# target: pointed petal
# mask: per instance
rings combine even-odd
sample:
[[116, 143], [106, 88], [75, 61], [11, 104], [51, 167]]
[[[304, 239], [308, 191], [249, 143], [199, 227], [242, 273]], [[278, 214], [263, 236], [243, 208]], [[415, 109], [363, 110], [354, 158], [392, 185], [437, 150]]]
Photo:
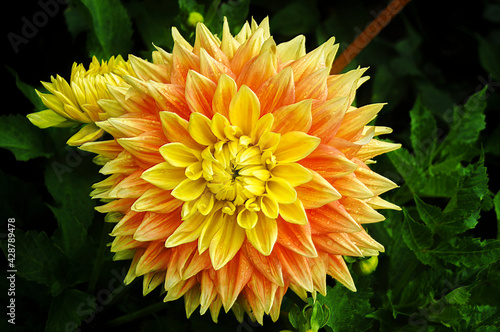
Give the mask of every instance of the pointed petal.
[[268, 314], [271, 310], [275, 295], [278, 285], [269, 281], [269, 280], [259, 273], [255, 271], [252, 275], [247, 285], [250, 290], [251, 290], [262, 307], [264, 312]]
[[159, 149], [162, 157], [172, 165], [178, 167], [186, 167], [193, 163], [195, 163], [199, 160], [195, 153], [195, 150], [190, 149], [182, 143], [169, 143], [162, 146]]
[[331, 146], [325, 144], [321, 144], [309, 155], [298, 163], [304, 166], [315, 171], [325, 179], [330, 180], [343, 177], [353, 172], [358, 168], [357, 164], [347, 159], [342, 152]]
[[317, 252], [311, 236], [311, 230], [309, 224], [300, 225], [296, 224], [292, 224], [278, 218], [278, 229], [279, 229], [277, 241], [282, 247], [292, 251], [302, 256], [307, 257], [317, 257], [318, 253]]
[[148, 241], [161, 240], [165, 241], [180, 225], [182, 222], [180, 215], [180, 207], [178, 209], [168, 214], [163, 214], [151, 212], [146, 212], [139, 227], [134, 231], [133, 237], [135, 240], [144, 242]]
[[242, 247], [242, 252], [256, 270], [258, 271], [269, 280], [274, 283], [281, 286], [284, 285], [283, 273], [282, 272], [281, 264], [277, 257], [273, 255], [266, 256], [261, 253], [248, 241]]
[[162, 145], [166, 143], [161, 137], [160, 135], [155, 135], [156, 134], [153, 132], [129, 138], [120, 138], [116, 141], [126, 150], [136, 158], [136, 161], [147, 167], [143, 168], [148, 168], [153, 165], [164, 161], [158, 151]]
[[397, 144], [373, 139], [368, 143], [363, 145], [357, 154], [357, 158], [363, 161], [365, 161], [379, 155], [401, 148], [401, 144]]
[[356, 289], [354, 282], [347, 266], [344, 259], [341, 255], [329, 255], [330, 258], [328, 268], [328, 274], [330, 275], [344, 285], [344, 286], [355, 293]]
[[179, 43], [175, 43], [173, 47], [172, 56], [173, 54], [173, 62], [171, 76], [171, 83], [181, 86], [186, 86], [186, 78], [189, 71], [192, 70], [199, 72], [199, 63], [200, 61], [199, 56], [187, 49]]
[[[260, 53], [261, 47], [264, 41], [264, 31], [261, 29], [259, 29], [247, 40], [243, 42], [241, 46], [237, 49], [231, 61], [231, 67], [235, 75], [239, 75], [244, 65], [251, 59], [256, 56]], [[243, 28], [240, 33], [244, 31]]]
[[250, 229], [246, 229], [246, 237], [249, 243], [252, 244], [255, 249], [265, 256], [269, 256], [272, 251], [278, 235], [278, 228], [277, 224], [276, 219], [269, 218], [258, 212], [258, 221], [254, 227]]
[[351, 173], [343, 177], [337, 179], [332, 182], [333, 186], [337, 189], [340, 194], [345, 197], [350, 197], [362, 199], [374, 197], [374, 193], [369, 190], [355, 175]]
[[308, 223], [308, 218], [306, 212], [302, 203], [300, 199], [297, 199], [294, 203], [288, 204], [279, 204], [279, 213], [282, 218], [287, 222], [295, 224], [304, 225]]
[[49, 109], [45, 110], [28, 114], [27, 117], [31, 123], [40, 128], [43, 129], [50, 127], [69, 127], [75, 125], [75, 122], [68, 119], [64, 117]]
[[229, 119], [232, 124], [239, 127], [243, 132], [244, 134], [249, 135], [260, 117], [260, 103], [255, 93], [251, 90], [247, 86], [243, 85], [231, 101], [229, 108]]
[[275, 152], [276, 160], [283, 163], [290, 162], [295, 162], [304, 158], [317, 148], [320, 143], [320, 139], [316, 137], [308, 135], [302, 132], [296, 131], [291, 131], [293, 132], [288, 132], [281, 136], [281, 139]]
[[281, 43], [277, 45], [277, 51], [282, 64], [291, 60], [296, 60], [302, 57], [306, 54], [305, 41], [305, 35], [299, 35], [289, 41]]
[[385, 217], [372, 208], [365, 202], [359, 199], [349, 197], [341, 198], [341, 203], [356, 222], [362, 224], [369, 223], [373, 223], [385, 220]]
[[282, 107], [273, 112], [273, 115], [275, 119], [273, 127], [273, 132], [278, 132], [282, 134], [293, 131], [298, 131], [302, 132], [307, 133], [311, 127], [312, 121], [312, 116], [311, 112], [312, 102], [311, 100], [304, 100], [297, 103]]
[[384, 246], [376, 241], [363, 229], [361, 231], [347, 234], [347, 235], [352, 242], [358, 247], [362, 249], [370, 249], [375, 250], [380, 252], [384, 252], [385, 250]]
[[156, 272], [146, 273], [143, 278], [143, 296], [145, 296], [150, 293], [160, 285], [164, 282], [165, 275], [165, 271], [158, 271], [160, 272]]
[[232, 100], [237, 93], [237, 86], [235, 81], [227, 75], [221, 74], [216, 89], [213, 96], [212, 103], [213, 113], [219, 113], [225, 117], [225, 118], [229, 118], [229, 112], [230, 104]]
[[226, 17], [224, 17], [223, 30], [221, 44], [221, 49], [228, 58], [230, 61], [233, 57], [235, 52], [241, 44], [231, 35], [230, 28]]
[[113, 236], [121, 236], [130, 235], [134, 234], [134, 233], [141, 223], [144, 217], [144, 213], [140, 213], [133, 211], [128, 211], [115, 226], [112, 231], [110, 235]]
[[307, 291], [312, 292], [313, 288], [312, 276], [310, 268], [307, 262], [307, 258], [301, 255], [282, 247], [281, 245], [276, 245], [273, 251], [281, 262], [283, 270], [286, 276], [290, 282], [295, 284], [299, 286]]
[[320, 208], [307, 210], [308, 219], [311, 225], [313, 233], [320, 233], [343, 232], [348, 233], [357, 232], [363, 229], [356, 222], [339, 201], [335, 201], [324, 205]]
[[245, 239], [245, 230], [239, 226], [235, 220], [230, 220], [229, 217], [226, 221], [214, 236], [210, 244], [209, 252], [213, 267], [216, 271], [226, 265], [238, 252]]
[[185, 95], [186, 101], [191, 112], [198, 112], [210, 117], [213, 115], [212, 104], [212, 99], [214, 94], [217, 87], [215, 83], [209, 79], [195, 71], [190, 70], [187, 75], [185, 89]]
[[193, 287], [185, 293], [184, 297], [185, 305], [186, 317], [189, 319], [192, 314], [200, 304], [200, 300], [201, 292], [200, 287], [196, 286], [194, 287]]
[[220, 269], [216, 269], [217, 283], [217, 290], [222, 301], [222, 303], [226, 312], [231, 308], [243, 288], [250, 279], [253, 269], [246, 257], [239, 253], [235, 257], [222, 267]]
[[227, 67], [229, 67], [230, 63], [227, 57], [221, 49], [220, 46], [221, 43], [210, 31], [203, 23], [199, 23], [196, 27], [196, 37], [193, 51], [195, 54], [199, 54], [201, 49], [204, 49], [209, 55], [222, 64]]
[[173, 166], [167, 162], [163, 162], [156, 165], [148, 169], [142, 173], [141, 178], [159, 188], [166, 190], [171, 190], [173, 189], [186, 178], [185, 172], [185, 168]]
[[198, 143], [205, 146], [209, 146], [215, 144], [217, 140], [217, 138], [212, 131], [212, 121], [202, 114], [198, 113], [192, 113], [190, 117], [188, 128], [189, 133], [194, 140]]
[[296, 163], [291, 163], [287, 164], [279, 164], [272, 168], [271, 171], [272, 176], [284, 179], [293, 187], [299, 186], [312, 180], [313, 176], [311, 172], [308, 169], [301, 165]]
[[200, 235], [202, 230], [202, 226], [206, 221], [206, 217], [198, 213], [183, 221], [181, 224], [170, 237], [166, 240], [165, 245], [168, 248], [176, 247], [180, 245], [192, 242], [198, 239]]
[[271, 198], [275, 201], [282, 204], [290, 204], [295, 202], [297, 198], [297, 194], [293, 187], [285, 180], [279, 177], [275, 177], [270, 179], [266, 182], [266, 192], [269, 196]]
[[135, 202], [132, 207], [132, 210], [139, 212], [147, 211], [161, 213], [170, 213], [182, 205], [182, 201], [177, 200], [169, 192], [159, 188], [154, 187], [154, 188], [149, 189], [139, 198]]
[[357, 179], [361, 181], [374, 195], [379, 195], [386, 192], [399, 186], [387, 178], [382, 176], [377, 173], [372, 171], [366, 166], [364, 167], [359, 167], [355, 173]]
[[149, 243], [144, 253], [139, 260], [136, 267], [136, 276], [140, 276], [147, 273], [161, 270], [165, 270], [167, 266], [166, 262], [170, 259], [170, 251], [165, 248], [163, 241], [154, 241], [156, 242]]
[[341, 196], [339, 192], [327, 181], [316, 172], [311, 171], [313, 175], [313, 179], [307, 183], [297, 187], [295, 189], [297, 193], [298, 197], [302, 202], [305, 209], [311, 209], [318, 208], [326, 204], [339, 199]]
[[234, 74], [229, 67], [224, 66], [223, 64], [219, 62], [209, 55], [205, 49], [200, 49], [200, 74], [209, 79], [216, 84], [219, 80], [221, 74], [226, 74], [234, 79], [236, 78]]
[[318, 250], [331, 254], [336, 255], [342, 255], [347, 256], [362, 257], [363, 254], [359, 248], [351, 241], [346, 233], [330, 233], [325, 235], [312, 235], [313, 240]]
[[378, 104], [372, 104], [361, 107], [346, 113], [338, 131], [337, 132], [336, 136], [348, 140], [355, 141], [361, 136], [364, 126], [368, 124], [372, 120], [373, 120], [384, 105], [380, 103]]
[[279, 108], [291, 104], [295, 102], [295, 90], [293, 78], [293, 72], [291, 68], [287, 67], [263, 83], [256, 92], [261, 102], [261, 114], [265, 114], [273, 112]]
[[185, 90], [183, 86], [179, 86], [174, 84], [165, 84], [159, 83], [152, 81], [148, 81], [147, 86], [149, 93], [149, 95], [155, 100], [157, 109], [160, 111], [167, 111], [172, 112], [179, 115], [184, 119], [188, 119], [191, 112], [188, 106], [185, 96]]
[[113, 159], [117, 157], [119, 153], [123, 151], [123, 148], [114, 140], [107, 140], [109, 141], [88, 142], [79, 147], [81, 150], [91, 152], [108, 158]]
[[186, 280], [182, 280], [180, 281], [168, 290], [166, 297], [164, 298], [164, 302], [167, 302], [176, 300], [180, 298], [187, 293], [187, 292], [198, 284], [197, 278], [193, 276], [193, 278]]
[[93, 123], [84, 125], [76, 134], [74, 134], [66, 143], [71, 146], [79, 146], [86, 142], [90, 142], [94, 141], [100, 137], [104, 134], [104, 130], [98, 127]]
[[330, 68], [326, 67], [319, 70], [305, 77], [296, 83], [295, 88], [296, 100], [314, 99], [321, 100], [326, 100], [328, 95], [327, 82], [327, 77], [329, 76]]
[[309, 134], [320, 137], [323, 143], [327, 143], [334, 137], [340, 126], [345, 113], [349, 106], [347, 97], [336, 97], [338, 98], [329, 99], [325, 101], [314, 101], [312, 105], [312, 122]]
[[244, 84], [254, 91], [257, 91], [262, 84], [269, 79], [277, 74], [277, 63], [276, 48], [274, 45], [245, 64], [242, 69], [236, 80], [237, 84], [240, 86]]
[[168, 141], [173, 143], [176, 142], [181, 143], [188, 147], [192, 149], [200, 149], [203, 147], [193, 139], [189, 133], [188, 128], [188, 121], [182, 118], [178, 114], [171, 112], [164, 111], [159, 113], [162, 125], [163, 132], [165, 135]]
[[129, 55], [128, 58], [133, 69], [136, 75], [142, 79], [142, 80], [147, 81], [152, 80], [157, 82], [168, 83], [170, 78], [169, 75], [165, 75], [168, 73], [165, 69], [165, 66], [152, 63], [142, 59], [133, 55]]
[[381, 198], [377, 196], [367, 200], [364, 202], [374, 209], [391, 209], [399, 211], [402, 209], [400, 207]]

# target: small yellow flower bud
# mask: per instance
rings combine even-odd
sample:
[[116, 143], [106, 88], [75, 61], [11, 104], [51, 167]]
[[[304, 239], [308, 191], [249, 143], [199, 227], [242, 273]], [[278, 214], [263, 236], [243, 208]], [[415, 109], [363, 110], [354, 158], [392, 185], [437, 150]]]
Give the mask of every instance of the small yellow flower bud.
[[189, 26], [195, 27], [198, 22], [203, 22], [204, 20], [204, 19], [203, 15], [198, 12], [191, 12], [188, 17], [187, 22]]
[[374, 272], [376, 269], [378, 265], [378, 256], [373, 256], [367, 259], [361, 260], [355, 263], [354, 267], [354, 271], [359, 274], [362, 275], [368, 275]]

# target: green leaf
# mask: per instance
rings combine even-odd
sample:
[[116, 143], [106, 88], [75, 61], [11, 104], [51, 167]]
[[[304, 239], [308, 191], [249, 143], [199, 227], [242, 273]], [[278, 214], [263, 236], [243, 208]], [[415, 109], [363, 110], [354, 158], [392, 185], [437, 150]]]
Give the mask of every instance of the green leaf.
[[481, 160], [474, 164], [469, 165], [463, 170], [463, 174], [460, 179], [458, 189], [446, 207], [444, 212], [448, 214], [450, 219], [455, 219], [455, 223], [460, 224], [466, 229], [471, 229], [475, 227], [477, 223], [481, 209], [481, 202], [483, 198], [488, 192], [488, 176], [486, 172], [486, 167], [484, 167], [484, 158], [481, 156]]
[[[294, 37], [299, 34], [306, 34], [313, 31], [320, 14], [317, 11], [316, 6], [300, 1], [294, 1], [289, 3], [285, 6], [270, 19], [270, 24], [273, 28], [274, 34], [280, 34], [287, 37]], [[300, 15], [296, 14], [300, 12]]]
[[365, 331], [370, 329], [372, 324], [371, 320], [365, 316], [375, 312], [370, 303], [373, 294], [368, 284], [367, 278], [355, 280], [358, 291], [354, 293], [338, 283], [333, 287], [327, 287], [327, 293], [326, 297], [320, 294], [317, 295], [317, 301], [322, 304], [326, 305], [329, 310], [329, 319], [327, 325], [333, 332], [354, 331]]
[[496, 79], [500, 79], [500, 65], [498, 59], [500, 56], [500, 45], [493, 43], [482, 37], [479, 36], [477, 37], [479, 45], [478, 50], [480, 63], [485, 70]]
[[427, 254], [435, 259], [438, 259], [444, 262], [452, 264], [458, 267], [473, 268], [478, 268], [490, 265], [496, 262], [500, 259], [500, 241], [488, 239], [486, 240], [482, 240], [478, 238], [467, 237], [461, 238], [456, 237], [448, 241], [441, 242], [434, 248], [427, 251]]
[[427, 166], [431, 163], [430, 157], [433, 153], [436, 146], [437, 140], [436, 134], [437, 130], [436, 122], [432, 114], [422, 103], [420, 99], [418, 99], [410, 112], [411, 124], [411, 135], [410, 135], [412, 146], [417, 161], [420, 165]]
[[250, 4], [250, 0], [237, 0], [233, 1], [223, 2], [220, 7], [217, 13], [219, 20], [216, 21], [219, 26], [216, 30], [212, 30], [216, 27], [210, 29], [213, 31], [221, 30], [220, 27], [223, 21], [223, 17], [226, 17], [229, 25], [233, 34], [237, 33], [242, 28], [240, 27], [244, 24], [248, 17], [249, 8]]
[[[67, 255], [72, 258], [76, 258], [88, 251], [89, 241], [87, 234], [87, 230], [90, 226], [94, 217], [94, 204], [89, 195], [91, 189], [91, 185], [99, 179], [97, 172], [88, 174], [82, 171], [88, 169], [83, 164], [88, 161], [77, 154], [73, 148], [67, 148], [68, 154], [72, 153], [74, 165], [81, 166], [79, 169], [73, 169], [62, 177], [56, 171], [55, 167], [47, 167], [45, 174], [45, 182], [48, 190], [54, 199], [54, 205], [50, 207], [55, 216], [59, 226], [54, 235], [55, 238]], [[89, 167], [90, 170], [95, 170], [93, 167]]]
[[456, 304], [463, 305], [467, 304], [471, 295], [469, 291], [468, 292], [468, 287], [460, 287], [453, 290], [445, 296], [446, 301], [451, 304]]
[[448, 122], [450, 126], [450, 130], [442, 144], [443, 150], [440, 157], [444, 159], [450, 156], [454, 157], [458, 155], [464, 155], [479, 138], [479, 134], [486, 126], [484, 111], [486, 107], [486, 99], [485, 95], [487, 87], [471, 96], [464, 105], [454, 107], [452, 113], [446, 112], [443, 119]]
[[[127, 5], [127, 9], [141, 37], [144, 44], [152, 50], [154, 49], [154, 45], [162, 47], [169, 51], [172, 51], [173, 40], [171, 36], [171, 29], [174, 24], [175, 26], [175, 19], [179, 9], [178, 4], [174, 1], [165, 1], [159, 2], [155, 0], [147, 0], [139, 2], [129, 2]], [[149, 51], [146, 57], [150, 57]]]
[[45, 140], [42, 131], [34, 126], [30, 122], [26, 117], [19, 114], [14, 115], [0, 116], [0, 147], [10, 150], [18, 161], [25, 161], [39, 157], [49, 157], [52, 155], [43, 144]]
[[416, 205], [416, 207], [420, 217], [430, 229], [435, 230], [439, 224], [443, 222], [444, 220], [443, 212], [440, 208], [426, 203], [417, 196], [415, 194], [414, 198]]
[[[15, 229], [16, 239], [15, 243], [16, 253], [15, 267], [19, 276], [28, 280], [34, 281], [50, 288], [53, 295], [57, 295], [63, 290], [65, 282], [64, 277], [64, 270], [68, 263], [67, 257], [64, 254], [51, 240], [45, 232], [29, 231], [25, 233], [19, 229]], [[4, 241], [1, 246], [5, 254], [7, 251], [7, 243]]]
[[[37, 189], [36, 186], [27, 179], [23, 178], [18, 178], [0, 170], [0, 211], [5, 215], [16, 219], [16, 226], [23, 226], [31, 220], [35, 220], [38, 218], [45, 218], [48, 211], [47, 210], [43, 202], [43, 197]], [[21, 197], [29, 197], [29, 199], [18, 199]]]
[[66, 289], [66, 290], [54, 298], [50, 306], [48, 318], [45, 328], [45, 331], [50, 332], [55, 332], [76, 331], [83, 321], [95, 312], [96, 308], [96, 303], [94, 298], [88, 294], [75, 289]]
[[27, 99], [29, 99], [34, 106], [36, 110], [40, 110], [46, 108], [42, 102], [40, 98], [35, 91], [35, 89], [31, 86], [21, 81], [18, 75], [15, 71], [8, 67], [7, 66], [8, 71], [14, 76], [16, 83], [17, 88], [25, 95]]
[[424, 177], [424, 174], [422, 169], [417, 163], [414, 156], [409, 151], [404, 148], [401, 148], [391, 152], [387, 155], [390, 160], [396, 169], [399, 173], [404, 178], [405, 182], [410, 188], [413, 193], [417, 192], [421, 186], [421, 182]]
[[427, 257], [428, 255], [425, 251], [432, 247], [433, 243], [434, 243], [433, 234], [431, 230], [423, 224], [418, 222], [412, 218], [407, 209], [403, 209], [404, 215], [403, 234], [403, 238], [408, 247], [410, 248], [423, 263], [427, 263], [428, 261]]
[[113, 55], [119, 54], [124, 55], [128, 54], [132, 45], [132, 24], [126, 10], [119, 0], [110, 0], [106, 1], [92, 0], [81, 0], [90, 12], [93, 23], [93, 29], [101, 50], [99, 57], [106, 59]]
[[494, 199], [494, 203], [495, 211], [497, 219], [497, 239], [499, 239], [500, 241], [500, 191], [495, 195]]

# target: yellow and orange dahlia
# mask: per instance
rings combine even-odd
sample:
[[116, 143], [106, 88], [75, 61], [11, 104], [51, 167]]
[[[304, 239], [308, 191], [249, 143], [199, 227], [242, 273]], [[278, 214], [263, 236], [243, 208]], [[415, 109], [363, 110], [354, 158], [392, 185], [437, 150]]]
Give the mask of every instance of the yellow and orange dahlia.
[[127, 85], [121, 76], [126, 75], [133, 75], [132, 66], [119, 55], [101, 63], [94, 57], [87, 71], [83, 65], [74, 63], [72, 68], [70, 82], [59, 76], [51, 78], [51, 82], [42, 82], [43, 86], [47, 89], [49, 93], [43, 93], [36, 91], [43, 103], [49, 109], [39, 112], [28, 114], [28, 119], [35, 125], [41, 128], [56, 127], [69, 127], [84, 124], [67, 142], [68, 145], [77, 146], [89, 141], [93, 141], [99, 138], [104, 134], [103, 130], [96, 126], [95, 122], [105, 119], [114, 114], [106, 114], [100, 107], [98, 101], [111, 98], [107, 85], [122, 86]]
[[376, 209], [400, 209], [379, 196], [397, 185], [374, 172], [367, 166], [375, 156], [397, 149], [400, 145], [377, 140], [374, 136], [390, 133], [390, 128], [368, 125], [384, 105], [374, 104], [357, 108], [352, 106], [357, 88], [368, 79], [362, 76], [366, 69], [356, 69], [343, 74], [331, 75], [330, 70], [337, 48], [333, 38], [309, 53], [305, 52], [305, 38], [301, 36], [277, 45], [270, 35], [268, 22], [266, 18], [260, 23], [248, 22], [236, 36], [232, 36], [225, 21], [221, 40], [201, 23], [197, 23], [195, 43], [191, 45], [173, 28], [174, 47], [171, 54], [159, 48], [153, 54], [151, 62], [130, 56], [131, 71], [120, 76], [126, 84], [108, 84], [109, 98], [97, 101], [101, 111], [109, 116], [94, 121], [95, 125], [112, 136], [111, 140], [87, 142], [80, 149], [96, 153], [106, 179], [94, 185], [93, 198], [107, 202], [96, 210], [107, 214], [106, 221], [115, 223], [111, 248], [116, 260], [133, 259], [125, 283], [143, 275], [144, 296], [159, 286], [166, 291], [165, 302], [183, 297], [188, 317], [199, 306], [202, 315], [209, 309], [215, 322], [221, 308], [232, 309], [240, 321], [245, 313], [262, 324], [264, 313], [277, 320], [283, 295], [289, 288], [304, 298], [308, 292], [325, 294], [327, 274], [355, 292], [355, 286], [342, 256], [375, 256], [385, 248], [369, 236], [362, 226], [385, 219]]

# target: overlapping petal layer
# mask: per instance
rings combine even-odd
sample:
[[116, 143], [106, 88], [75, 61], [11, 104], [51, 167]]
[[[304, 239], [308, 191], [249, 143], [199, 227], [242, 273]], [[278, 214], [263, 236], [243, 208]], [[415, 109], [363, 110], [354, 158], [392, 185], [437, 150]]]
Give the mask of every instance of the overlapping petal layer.
[[70, 82], [59, 76], [51, 78], [51, 82], [41, 82], [49, 93], [43, 93], [36, 91], [44, 104], [49, 109], [29, 114], [28, 118], [32, 123], [40, 128], [55, 127], [69, 127], [84, 124], [77, 133], [72, 136], [67, 142], [70, 146], [78, 146], [86, 142], [94, 141], [103, 135], [104, 130], [96, 126], [95, 122], [105, 119], [114, 114], [106, 114], [99, 105], [99, 100], [104, 100], [112, 98], [107, 85], [118, 86], [125, 86], [126, 84], [122, 76], [134, 73], [129, 62], [118, 56], [112, 57], [107, 61], [100, 62], [94, 57], [87, 71], [82, 64], [73, 64]]
[[267, 18], [259, 25], [255, 21], [245, 24], [237, 36], [232, 36], [226, 21], [221, 40], [199, 22], [194, 45], [190, 44], [173, 28], [174, 47], [171, 54], [159, 48], [153, 54], [151, 63], [132, 56], [129, 60], [132, 70], [122, 74], [120, 84], [108, 85], [108, 94], [97, 103], [105, 117], [84, 119], [112, 136], [113, 140], [85, 143], [80, 148], [96, 153], [106, 179], [94, 185], [93, 197], [105, 201], [97, 210], [107, 214], [107, 220], [116, 223], [112, 233], [114, 240], [111, 247], [116, 259], [133, 259], [125, 283], [143, 275], [144, 295], [161, 286], [166, 292], [165, 302], [184, 297], [188, 317], [199, 305], [202, 314], [209, 310], [215, 322], [221, 308], [233, 310], [240, 320], [244, 312], [261, 323], [265, 313], [277, 320], [283, 295], [289, 288], [302, 296], [307, 292], [326, 293], [326, 279], [328, 274], [353, 291], [355, 286], [342, 256], [373, 256], [384, 250], [383, 246], [370, 237], [362, 226], [385, 219], [376, 209], [399, 209], [378, 196], [396, 187], [394, 183], [370, 170], [366, 163], [376, 156], [397, 149], [399, 145], [376, 140], [375, 136], [391, 132], [388, 128], [368, 125], [382, 107], [379, 103], [358, 108], [351, 106], [357, 89], [366, 79], [363, 75], [365, 69], [356, 69], [340, 75], [329, 75], [337, 48], [333, 38], [309, 53], [305, 52], [305, 39], [302, 35], [277, 46], [270, 34]]

